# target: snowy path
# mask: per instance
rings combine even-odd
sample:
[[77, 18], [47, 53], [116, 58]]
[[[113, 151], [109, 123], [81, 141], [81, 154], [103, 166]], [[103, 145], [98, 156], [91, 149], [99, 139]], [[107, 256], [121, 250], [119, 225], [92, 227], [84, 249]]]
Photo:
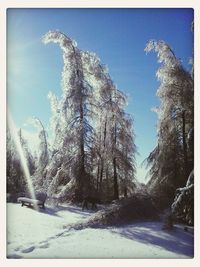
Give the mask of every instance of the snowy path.
[[70, 206], [62, 207], [58, 209], [52, 209], [48, 208], [43, 212], [38, 212], [30, 208], [22, 207], [18, 204], [13, 204], [9, 203], [7, 206], [7, 218], [8, 222], [7, 239], [8, 239], [7, 252], [9, 258], [187, 258], [193, 256], [193, 233], [189, 232], [185, 232], [182, 228], [177, 226], [173, 231], [169, 232], [161, 230], [162, 226], [160, 222], [148, 222], [136, 223], [123, 227], [116, 228], [112, 227], [104, 229], [93, 229], [89, 228], [81, 230], [71, 230], [63, 229], [63, 226], [72, 223], [82, 222], [87, 219], [92, 213], [86, 212], [82, 212], [80, 208]]

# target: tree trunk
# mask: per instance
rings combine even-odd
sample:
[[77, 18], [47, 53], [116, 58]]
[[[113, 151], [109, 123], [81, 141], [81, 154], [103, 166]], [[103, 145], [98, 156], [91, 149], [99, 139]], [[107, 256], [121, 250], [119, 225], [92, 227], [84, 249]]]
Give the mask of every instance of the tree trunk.
[[107, 194], [106, 195], [110, 194], [109, 193], [109, 181], [108, 174], [109, 176], [108, 169], [108, 165], [106, 168], [106, 190]]
[[126, 199], [128, 195], [127, 192], [127, 187], [125, 185], [124, 190], [124, 196]]
[[114, 156], [113, 160], [113, 164], [114, 174], [114, 199], [119, 199], [118, 184], [117, 176], [116, 165], [116, 159]]
[[[79, 201], [83, 199], [85, 194], [87, 194], [88, 186], [88, 182], [85, 169], [85, 152], [84, 127], [84, 116], [83, 101], [81, 97], [80, 102], [80, 125], [81, 129], [79, 139], [80, 137], [80, 164], [78, 167], [78, 172], [77, 179], [78, 179], [77, 183], [78, 189], [76, 192], [76, 199]], [[80, 72], [77, 72], [77, 76], [78, 74]], [[82, 87], [82, 84], [81, 85]]]
[[83, 120], [84, 116], [83, 114], [83, 110], [82, 99], [80, 102], [80, 119], [81, 129], [80, 144], [80, 150], [81, 156], [80, 154], [81, 158], [80, 157], [81, 164], [80, 162], [81, 166], [81, 171], [84, 175], [85, 171], [85, 158], [84, 143], [84, 125]]
[[118, 186], [117, 171], [116, 162], [115, 151], [117, 136], [117, 130], [116, 123], [115, 121], [114, 132], [114, 147], [113, 151], [114, 155], [113, 160], [113, 165], [114, 177], [113, 175], [114, 183], [114, 199], [119, 199], [119, 191]]
[[189, 174], [188, 171], [188, 162], [187, 147], [186, 139], [185, 126], [185, 109], [182, 113], [182, 132], [183, 144], [183, 148], [184, 164], [185, 178], [187, 178]]
[[97, 183], [96, 186], [98, 192], [99, 190], [99, 176], [100, 168], [100, 164], [98, 160], [98, 164], [97, 175]]
[[102, 189], [102, 182], [103, 178], [104, 166], [104, 162], [105, 150], [106, 142], [105, 144], [106, 139], [107, 127], [107, 115], [106, 118], [104, 126], [103, 142], [103, 149], [101, 157], [101, 165], [100, 180], [100, 192]]
[[103, 175], [104, 165], [104, 161], [101, 157], [101, 165], [100, 178], [99, 186], [100, 192], [102, 189], [102, 185]]

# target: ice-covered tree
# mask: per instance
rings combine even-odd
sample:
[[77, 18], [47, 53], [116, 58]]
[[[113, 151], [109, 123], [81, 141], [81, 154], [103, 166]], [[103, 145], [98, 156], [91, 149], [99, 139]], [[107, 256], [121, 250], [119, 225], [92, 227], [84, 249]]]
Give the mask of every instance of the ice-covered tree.
[[[104, 191], [111, 191], [112, 198], [119, 198], [119, 186], [122, 187], [122, 181], [129, 181], [129, 186], [134, 178], [134, 154], [135, 150], [132, 134], [132, 122], [127, 117], [123, 110], [126, 100], [125, 96], [118, 90], [109, 76], [107, 68], [102, 64], [97, 56], [93, 53], [81, 51], [77, 46], [75, 42], [61, 32], [49, 32], [43, 38], [44, 43], [54, 42], [58, 43], [63, 53], [64, 67], [63, 67], [61, 84], [62, 90], [62, 95], [60, 99], [50, 92], [49, 96], [52, 112], [51, 125], [54, 135], [54, 139], [52, 151], [52, 157], [47, 167], [47, 176], [46, 183], [51, 185], [49, 187], [49, 192], [60, 193], [63, 197], [71, 192], [75, 192], [75, 198], [81, 198], [85, 194], [98, 193], [106, 195]], [[121, 164], [122, 160], [118, 152], [122, 150], [123, 144], [122, 139], [123, 133], [126, 137], [126, 148], [129, 142], [130, 149], [127, 148], [124, 158], [124, 162], [128, 160], [130, 164]], [[132, 176], [130, 170], [126, 173], [119, 169], [120, 163], [122, 169], [132, 170]], [[126, 128], [122, 134], [123, 128], [127, 123], [131, 126]], [[129, 134], [124, 133], [129, 129]], [[62, 186], [61, 190], [58, 188]]]
[[[160, 82], [160, 86], [157, 91], [157, 95], [160, 100], [160, 106], [156, 110], [158, 117], [158, 126], [157, 124], [158, 140], [157, 145], [153, 152], [149, 156], [147, 160], [151, 167], [150, 170], [150, 174], [151, 178], [149, 184], [154, 191], [156, 190], [161, 192], [161, 188], [166, 194], [166, 196], [172, 199], [175, 189], [180, 186], [184, 185], [192, 168], [189, 163], [188, 156], [192, 157], [191, 153], [188, 149], [187, 138], [188, 133], [193, 129], [193, 80], [191, 74], [183, 68], [180, 61], [175, 55], [170, 46], [163, 41], [150, 40], [144, 51], [149, 52], [153, 50], [157, 53], [158, 61], [161, 65], [156, 74], [158, 79]], [[194, 160], [191, 159], [190, 162]]]
[[[124, 108], [126, 103], [126, 99], [125, 95], [121, 92], [117, 90], [115, 90], [113, 101], [111, 106], [112, 108], [111, 128], [111, 144], [112, 157], [111, 155], [112, 161], [113, 174], [114, 192], [114, 199], [118, 199], [121, 191], [123, 190], [124, 195], [127, 195], [129, 177], [130, 177], [129, 172], [131, 173], [132, 182], [134, 182], [134, 176], [135, 170], [134, 163], [134, 155], [136, 151], [135, 146], [133, 142], [134, 138], [132, 126], [132, 121], [124, 111]], [[130, 187], [130, 192], [132, 191], [132, 187]], [[121, 184], [122, 189], [118, 186]]]
[[[89, 172], [90, 168], [90, 141], [92, 137], [93, 128], [90, 123], [90, 119], [92, 115], [90, 105], [91, 107], [92, 91], [90, 86], [85, 78], [85, 74], [83, 70], [83, 63], [82, 51], [77, 47], [76, 43], [61, 32], [48, 32], [43, 38], [43, 42], [47, 43], [51, 42], [58, 43], [63, 52], [64, 65], [62, 75], [62, 80], [61, 84], [63, 92], [62, 97], [58, 104], [57, 112], [59, 113], [59, 120], [56, 121], [56, 131], [55, 138], [59, 140], [55, 141], [64, 149], [63, 145], [68, 147], [69, 153], [66, 154], [70, 160], [70, 164], [71, 174], [74, 180], [76, 189], [76, 197], [81, 196], [86, 187], [88, 187], [90, 182]], [[63, 138], [64, 134], [66, 137]]]
[[22, 133], [22, 132], [21, 128], [18, 133], [20, 142], [22, 147], [25, 159], [26, 159], [30, 174], [31, 176], [35, 171], [35, 163], [34, 158], [29, 148], [27, 140], [25, 139]]
[[171, 207], [173, 216], [180, 222], [185, 223], [190, 225], [194, 225], [194, 171], [192, 171], [189, 176], [186, 184], [184, 187], [176, 189], [175, 197], [174, 202], [173, 202]]
[[12, 194], [12, 195], [18, 193], [16, 192], [20, 192], [24, 191], [25, 185], [25, 181], [22, 167], [21, 166], [20, 159], [18, 154], [9, 129], [7, 129], [7, 175], [7, 193]]
[[[131, 192], [134, 184], [134, 176], [135, 172], [134, 161], [134, 154], [136, 150], [134, 144], [134, 136], [132, 130], [132, 121], [128, 115], [124, 111], [127, 100], [125, 95], [117, 89], [109, 75], [108, 70], [100, 61], [95, 54], [86, 52], [84, 55], [86, 59], [87, 75], [88, 82], [94, 90], [95, 97], [93, 104], [93, 109], [95, 121], [94, 120], [95, 137], [93, 145], [94, 159], [96, 174], [96, 184], [97, 190], [105, 195], [105, 197], [117, 199], [123, 188], [123, 192], [127, 191]], [[127, 170], [132, 170], [131, 176]]]
[[[176, 219], [182, 222], [191, 225], [195, 224], [194, 223], [194, 168], [194, 126], [192, 123], [189, 127], [189, 131], [186, 139], [187, 147], [187, 151], [186, 149], [188, 162], [187, 167], [189, 172], [190, 171], [185, 187], [177, 188], [175, 194], [175, 198], [171, 208], [172, 213]], [[189, 62], [192, 66], [191, 73], [192, 80], [194, 80], [194, 62], [192, 57]], [[191, 31], [194, 32], [194, 22], [193, 20], [191, 27]], [[192, 119], [191, 122], [193, 121]]]
[[43, 186], [46, 174], [46, 167], [49, 161], [49, 150], [47, 138], [47, 133], [44, 127], [44, 126], [39, 118], [34, 117], [28, 121], [35, 127], [38, 129], [39, 145], [36, 157], [36, 169], [34, 175], [34, 181], [37, 187], [41, 188], [39, 187]]
[[119, 193], [125, 197], [129, 194], [134, 192], [135, 186], [135, 171], [136, 173], [135, 159], [136, 147], [134, 143], [133, 121], [132, 117], [129, 115], [125, 114], [122, 116], [122, 120], [119, 125], [118, 132], [118, 140], [116, 150], [117, 148], [117, 156], [119, 183]]
[[[17, 193], [21, 192], [25, 192], [27, 190], [26, 185], [26, 181], [21, 163], [21, 160], [12, 135], [10, 128], [8, 126], [7, 133], [7, 192], [13, 196], [14, 197]], [[23, 136], [22, 134], [22, 130], [20, 129], [18, 133], [19, 137], [19, 138], [27, 165], [31, 174], [33, 174], [35, 170], [35, 162], [33, 157], [29, 149], [28, 144], [26, 140]]]

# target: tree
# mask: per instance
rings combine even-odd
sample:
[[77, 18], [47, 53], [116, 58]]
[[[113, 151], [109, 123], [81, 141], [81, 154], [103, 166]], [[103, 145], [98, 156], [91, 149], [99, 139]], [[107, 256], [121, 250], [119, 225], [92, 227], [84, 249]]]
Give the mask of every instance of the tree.
[[[62, 95], [60, 100], [50, 92], [49, 97], [51, 102], [52, 114], [51, 123], [54, 134], [54, 138], [52, 154], [52, 158], [47, 167], [47, 174], [46, 185], [50, 184], [48, 191], [57, 194], [59, 190], [61, 195], [66, 195], [73, 192], [75, 200], [81, 200], [86, 194], [98, 194], [102, 195], [106, 198], [110, 195], [115, 199], [119, 198], [120, 187], [124, 187], [123, 182], [129, 186], [134, 180], [135, 167], [134, 166], [134, 158], [135, 148], [132, 133], [132, 120], [125, 114], [124, 109], [126, 98], [123, 93], [118, 90], [109, 76], [107, 68], [102, 64], [97, 56], [93, 53], [81, 51], [77, 46], [75, 42], [61, 32], [49, 32], [43, 38], [44, 43], [54, 42], [58, 43], [63, 52], [64, 65], [62, 73]], [[60, 192], [59, 186], [63, 186]]]
[[10, 129], [7, 129], [7, 174], [7, 193], [12, 194], [12, 195], [17, 193], [18, 192], [24, 191], [25, 180], [24, 179], [23, 175], [23, 171], [21, 167], [20, 160], [13, 141], [12, 138], [10, 131]]
[[[194, 224], [194, 127], [195, 126], [191, 125], [187, 137], [184, 141], [185, 149], [184, 154], [185, 152], [185, 160], [187, 160], [187, 168], [190, 172], [185, 186], [181, 188], [176, 189], [174, 202], [173, 202], [171, 207], [171, 211], [175, 218], [180, 221], [187, 224], [192, 225]], [[192, 65], [191, 74], [192, 80], [194, 80], [194, 63], [193, 58], [188, 62]], [[182, 116], [183, 116], [183, 133], [185, 130], [185, 111]], [[191, 27], [191, 31], [194, 32], [194, 22], [193, 20]]]
[[[7, 133], [7, 193], [11, 194], [14, 198], [19, 192], [27, 192], [26, 181], [24, 174], [24, 171], [21, 164], [21, 159], [18, 152], [9, 127], [8, 126]], [[34, 159], [29, 149], [28, 144], [24, 137], [23, 137], [21, 129], [20, 129], [18, 133], [20, 142], [22, 147], [25, 159], [30, 173], [33, 174], [35, 170], [35, 164]]]
[[193, 80], [191, 74], [183, 68], [180, 61], [176, 57], [170, 46], [163, 41], [150, 40], [144, 51], [149, 52], [153, 50], [157, 53], [158, 61], [161, 65], [156, 74], [158, 79], [160, 82], [160, 86], [157, 92], [157, 96], [161, 99], [160, 107], [156, 109], [158, 116], [158, 126], [157, 124], [158, 138], [157, 145], [153, 152], [148, 157], [147, 162], [151, 165], [150, 172], [151, 178], [149, 184], [150, 188], [155, 192], [162, 191], [171, 201], [173, 197], [174, 192], [177, 187], [183, 186], [186, 182], [191, 169], [188, 164], [188, 155], [191, 151], [188, 151], [187, 136], [189, 132], [193, 127], [193, 93]]
[[34, 158], [28, 146], [27, 140], [23, 137], [22, 131], [23, 130], [19, 129], [19, 134], [18, 132], [20, 143], [22, 147], [25, 159], [26, 159], [30, 174], [30, 175], [34, 174], [35, 170], [35, 165]]
[[[93, 151], [96, 168], [96, 174], [94, 175], [96, 178], [96, 186], [100, 194], [104, 193], [106, 198], [118, 199], [121, 192], [121, 186], [125, 192], [126, 190], [125, 182], [131, 191], [134, 184], [135, 168], [134, 153], [136, 152], [136, 148], [134, 144], [133, 122], [130, 116], [124, 112], [124, 108], [127, 103], [127, 98], [122, 92], [117, 89], [109, 75], [108, 70], [93, 53], [85, 53], [84, 55], [86, 58], [87, 74], [88, 81], [94, 90], [94, 94], [95, 96], [93, 104], [94, 121], [94, 127], [95, 136], [93, 146]], [[127, 171], [132, 169], [132, 172]]]
[[182, 188], [180, 188], [176, 189], [176, 193], [174, 201], [171, 207], [173, 216], [180, 222], [185, 223], [190, 225], [194, 225], [194, 172], [192, 171], [189, 176], [186, 185]]
[[[66, 141], [69, 151], [71, 151], [72, 156], [70, 163], [72, 175], [75, 180], [76, 194], [76, 198], [81, 197], [81, 196], [89, 185], [90, 181], [89, 173], [90, 165], [89, 159], [91, 150], [90, 147], [90, 141], [92, 137], [93, 128], [90, 124], [91, 110], [90, 108], [92, 96], [92, 91], [86, 79], [83, 70], [83, 59], [81, 50], [78, 49], [76, 43], [61, 32], [49, 32], [44, 36], [43, 40], [45, 43], [54, 42], [59, 44], [63, 52], [64, 66], [62, 74], [62, 82], [63, 96], [59, 104], [60, 119], [57, 123], [56, 138], [63, 140], [59, 143], [63, 145]], [[63, 138], [63, 130], [67, 138]], [[63, 127], [62, 120], [63, 120], [65, 127]]]
[[40, 141], [39, 148], [39, 155], [38, 160], [39, 160], [38, 164], [41, 171], [45, 171], [44, 170], [48, 163], [49, 159], [49, 155], [47, 139], [47, 134], [43, 125], [39, 118], [35, 118], [36, 123], [37, 123], [40, 128], [39, 137]]
[[35, 117], [28, 121], [35, 127], [40, 130], [39, 131], [38, 136], [40, 141], [39, 145], [39, 149], [36, 161], [36, 169], [34, 174], [34, 178], [36, 186], [37, 187], [41, 188], [43, 185], [45, 179], [46, 171], [46, 167], [49, 161], [49, 151], [47, 139], [47, 133], [44, 127], [44, 126], [39, 118], [38, 118]]

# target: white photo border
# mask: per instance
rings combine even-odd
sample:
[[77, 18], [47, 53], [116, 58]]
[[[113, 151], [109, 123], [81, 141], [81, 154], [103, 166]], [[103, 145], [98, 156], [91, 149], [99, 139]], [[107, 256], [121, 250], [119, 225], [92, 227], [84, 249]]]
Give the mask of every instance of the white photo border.
[[[1, 215], [0, 224], [0, 266], [4, 267], [11, 266], [18, 266], [22, 267], [33, 266], [47, 266], [49, 267], [59, 265], [59, 267], [66, 266], [88, 266], [86, 267], [95, 266], [122, 266], [131, 267], [134, 265], [138, 267], [147, 265], [155, 267], [160, 266], [165, 267], [170, 265], [174, 267], [178, 265], [183, 267], [188, 266], [199, 266], [200, 262], [200, 180], [200, 176], [198, 159], [200, 155], [199, 151], [200, 147], [200, 125], [199, 121], [200, 105], [198, 106], [200, 99], [200, 88], [198, 88], [200, 84], [200, 76], [199, 72], [200, 60], [200, 1], [190, 0], [142, 0], [138, 1], [134, 0], [64, 0], [13, 0], [0, 0], [0, 36], [1, 40], [0, 49], [0, 71], [1, 75], [0, 84], [0, 117], [1, 121], [0, 132], [0, 186], [1, 190], [0, 197], [0, 211]], [[195, 228], [194, 251], [194, 258], [190, 259], [95, 259], [7, 259], [6, 256], [6, 10], [9, 8], [194, 8], [194, 55], [195, 99], [195, 214]]]

